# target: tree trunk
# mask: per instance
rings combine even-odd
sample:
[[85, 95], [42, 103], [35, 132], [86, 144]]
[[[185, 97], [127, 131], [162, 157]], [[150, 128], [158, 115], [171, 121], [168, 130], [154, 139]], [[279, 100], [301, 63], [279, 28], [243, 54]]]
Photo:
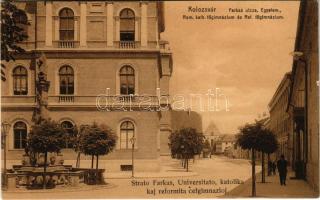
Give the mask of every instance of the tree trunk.
[[255, 197], [256, 195], [256, 183], [255, 168], [255, 151], [254, 149], [250, 150], [252, 151], [252, 197]]
[[94, 169], [94, 155], [92, 155], [91, 168], [92, 169]]
[[272, 166], [269, 165], [270, 159], [270, 153], [268, 153], [267, 156], [267, 161], [268, 165], [267, 163], [268, 168], [267, 166], [268, 173], [267, 173], [269, 177], [271, 174], [271, 168], [270, 167]]
[[98, 160], [99, 162], [98, 158], [99, 160], [99, 155], [96, 155], [96, 170], [98, 170]]
[[76, 168], [80, 168], [80, 160], [81, 152], [78, 152], [76, 164]]
[[262, 170], [262, 174], [261, 179], [262, 177], [261, 182], [264, 183], [265, 183], [265, 166], [264, 159], [265, 155], [264, 152], [261, 152], [261, 160]]
[[47, 163], [47, 152], [45, 152], [44, 162], [44, 166], [43, 181], [43, 189], [46, 189], [46, 171], [47, 165], [46, 167]]
[[187, 161], [190, 159], [186, 159], [186, 169], [188, 173], [189, 166], [189, 162]]
[[96, 184], [99, 183], [100, 183], [100, 178], [98, 170], [99, 171], [98, 169], [99, 155], [96, 155]]

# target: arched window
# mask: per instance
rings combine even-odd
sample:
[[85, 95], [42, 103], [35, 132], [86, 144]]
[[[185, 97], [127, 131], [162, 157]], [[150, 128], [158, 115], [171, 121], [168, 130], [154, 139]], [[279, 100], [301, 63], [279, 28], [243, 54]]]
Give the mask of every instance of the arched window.
[[61, 67], [59, 71], [60, 87], [60, 94], [65, 95], [73, 95], [74, 93], [74, 72], [72, 68], [73, 67], [67, 66], [69, 65], [65, 65]]
[[72, 142], [70, 140], [74, 135], [74, 129], [73, 124], [69, 121], [64, 121], [61, 123], [61, 127], [66, 130], [67, 136], [65, 142], [65, 144], [64, 148], [73, 148]]
[[132, 94], [132, 96], [135, 92], [135, 74], [134, 69], [130, 66], [126, 66], [128, 65], [124, 66], [120, 69], [120, 94], [123, 95], [128, 95]]
[[17, 66], [13, 71], [13, 85], [14, 95], [27, 95], [28, 93], [28, 77], [27, 70], [25, 67], [21, 66]]
[[130, 9], [123, 9], [120, 13], [120, 40], [123, 41], [134, 41], [135, 39], [135, 16], [134, 12]]
[[121, 123], [120, 128], [120, 149], [132, 149], [132, 144], [129, 140], [135, 136], [135, 128], [133, 123], [129, 121], [125, 121]]
[[16, 122], [13, 127], [14, 135], [14, 148], [17, 149], [22, 149], [26, 147], [27, 133], [27, 127], [25, 123], [21, 121], [17, 122]]
[[69, 41], [75, 40], [74, 39], [74, 14], [72, 10], [68, 8], [64, 8], [60, 11], [59, 15], [60, 23], [60, 40]]

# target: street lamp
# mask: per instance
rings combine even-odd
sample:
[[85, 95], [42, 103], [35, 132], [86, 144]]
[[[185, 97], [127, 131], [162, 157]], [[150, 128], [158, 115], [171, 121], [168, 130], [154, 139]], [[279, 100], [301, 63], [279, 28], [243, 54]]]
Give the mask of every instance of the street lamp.
[[136, 138], [134, 136], [133, 134], [133, 136], [130, 140], [130, 141], [132, 145], [132, 178], [134, 178], [134, 147], [136, 140]]
[[4, 190], [6, 188], [7, 184], [7, 177], [6, 160], [6, 137], [9, 130], [11, 126], [8, 122], [5, 121], [1, 123], [1, 133], [3, 141], [2, 140], [4, 154], [3, 156], [4, 160], [3, 163], [4, 161], [3, 178], [3, 182], [4, 184], [3, 183]]

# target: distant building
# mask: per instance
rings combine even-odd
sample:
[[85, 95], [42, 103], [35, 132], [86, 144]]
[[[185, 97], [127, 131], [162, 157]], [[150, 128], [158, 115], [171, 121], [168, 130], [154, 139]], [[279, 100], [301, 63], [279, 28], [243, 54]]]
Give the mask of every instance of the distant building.
[[212, 151], [215, 152], [216, 147], [216, 143], [219, 139], [221, 135], [221, 133], [217, 126], [216, 125], [213, 121], [211, 121], [204, 133], [205, 137], [210, 143]]
[[290, 124], [291, 126], [290, 115], [286, 111], [287, 106], [288, 102], [288, 98], [290, 93], [291, 77], [291, 73], [286, 73], [283, 78], [268, 105], [270, 114], [270, 119], [268, 125], [271, 131], [276, 135], [279, 145], [279, 147], [276, 153], [276, 157], [280, 157], [281, 154], [283, 154], [290, 164], [292, 160], [292, 145], [289, 143], [292, 139], [290, 135]]
[[235, 158], [242, 159], [250, 159], [251, 153], [249, 150], [242, 149], [237, 143], [236, 145], [235, 143], [234, 148], [233, 154]]
[[216, 142], [216, 146], [215, 153], [218, 154], [222, 154], [224, 153], [226, 149], [230, 148], [234, 148], [234, 146], [236, 143], [236, 139], [235, 135], [229, 134], [223, 134], [225, 135], [220, 135], [218, 141]]

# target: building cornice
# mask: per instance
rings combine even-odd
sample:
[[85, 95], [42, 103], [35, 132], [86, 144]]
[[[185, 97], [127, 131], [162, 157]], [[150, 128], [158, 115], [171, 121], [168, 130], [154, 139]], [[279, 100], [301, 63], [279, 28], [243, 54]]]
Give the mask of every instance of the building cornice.
[[276, 91], [270, 101], [268, 105], [270, 111], [271, 111], [280, 97], [281, 96], [282, 96], [284, 91], [285, 91], [286, 88], [290, 88], [291, 77], [291, 73], [289, 72], [287, 72], [282, 79], [276, 90]]

